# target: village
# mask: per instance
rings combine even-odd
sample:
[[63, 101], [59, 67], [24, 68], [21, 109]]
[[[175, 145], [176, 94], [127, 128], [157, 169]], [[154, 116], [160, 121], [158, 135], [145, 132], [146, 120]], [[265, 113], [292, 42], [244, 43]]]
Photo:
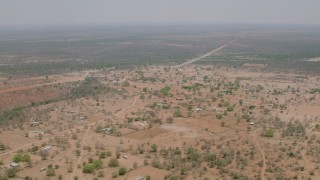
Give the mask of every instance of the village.
[[[145, 66], [128, 69], [106, 69], [46, 77], [46, 84], [67, 88], [62, 93], [69, 91], [75, 95], [50, 102], [28, 107], [24, 123], [2, 125], [0, 131], [0, 177], [14, 179], [120, 179], [137, 180], [164, 179], [216, 179], [282, 179], [287, 176], [296, 179], [320, 179], [320, 148], [320, 95], [317, 90], [320, 85], [320, 77], [314, 76], [280, 72], [260, 72], [258, 66], [253, 65], [245, 68], [239, 68], [195, 65], [184, 66]], [[67, 76], [71, 81], [61, 82], [57, 79]], [[10, 86], [10, 81], [2, 90]]]

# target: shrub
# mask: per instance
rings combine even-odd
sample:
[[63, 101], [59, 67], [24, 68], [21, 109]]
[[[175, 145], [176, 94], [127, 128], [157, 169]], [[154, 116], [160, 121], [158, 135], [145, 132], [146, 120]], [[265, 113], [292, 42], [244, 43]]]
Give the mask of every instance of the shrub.
[[46, 172], [46, 176], [55, 176], [55, 169], [51, 166], [47, 168]]
[[176, 110], [173, 114], [174, 117], [182, 117], [181, 111], [180, 110]]
[[98, 173], [98, 177], [104, 177], [105, 175], [104, 171], [99, 171]]
[[116, 178], [118, 175], [118, 173], [117, 172], [113, 172], [112, 174], [112, 178]]
[[173, 117], [168, 117], [166, 120], [167, 123], [173, 123]]
[[152, 144], [151, 147], [151, 152], [157, 152], [157, 145], [156, 144]]
[[222, 114], [216, 114], [216, 118], [218, 119], [222, 119]]
[[107, 154], [107, 153], [103, 151], [104, 152], [100, 152], [99, 154], [99, 158], [102, 159], [106, 158]]
[[110, 160], [108, 164], [109, 167], [118, 167], [119, 165], [119, 163], [117, 159], [114, 158], [110, 159]]
[[31, 149], [32, 152], [34, 152], [38, 151], [39, 147], [37, 146], [33, 146]]
[[17, 169], [15, 168], [9, 168], [6, 172], [7, 176], [10, 178], [12, 178], [16, 176]]
[[127, 87], [131, 84], [127, 81], [124, 81], [122, 84], [123, 87]]
[[121, 167], [119, 170], [119, 174], [120, 176], [125, 175], [127, 171], [125, 167]]
[[101, 169], [103, 164], [104, 163], [100, 160], [93, 160], [92, 166], [93, 165], [95, 169]]
[[274, 135], [274, 133], [272, 129], [269, 129], [265, 131], [264, 134], [265, 137], [273, 137]]
[[0, 143], [0, 150], [5, 150], [6, 147], [5, 146], [1, 141]]
[[170, 87], [168, 86], [166, 86], [160, 90], [160, 93], [166, 96], [167, 95], [169, 95], [170, 89]]
[[112, 153], [109, 151], [107, 151], [106, 154], [106, 156], [112, 156]]
[[227, 108], [227, 111], [234, 111], [234, 107], [231, 105], [230, 104]]
[[89, 174], [94, 172], [95, 168], [93, 164], [87, 164], [83, 166], [83, 173], [88, 173]]

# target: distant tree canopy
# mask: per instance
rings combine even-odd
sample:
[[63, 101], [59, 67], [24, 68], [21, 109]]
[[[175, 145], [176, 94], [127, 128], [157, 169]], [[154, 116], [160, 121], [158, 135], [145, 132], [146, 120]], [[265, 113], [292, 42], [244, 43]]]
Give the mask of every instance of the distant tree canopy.
[[93, 96], [104, 93], [108, 91], [108, 88], [100, 82], [99, 82], [97, 78], [93, 77], [87, 77], [82, 81], [81, 81], [79, 85], [71, 90], [70, 96], [72, 97], [79, 98], [89, 96]]
[[5, 111], [1, 113], [0, 111], [0, 124], [2, 124], [8, 121], [9, 120], [15, 120], [22, 121], [25, 117], [25, 113], [24, 115], [23, 108], [21, 107], [16, 107], [14, 108], [10, 111]]
[[168, 86], [166, 86], [160, 90], [160, 93], [164, 95], [169, 95], [170, 91], [171, 88]]

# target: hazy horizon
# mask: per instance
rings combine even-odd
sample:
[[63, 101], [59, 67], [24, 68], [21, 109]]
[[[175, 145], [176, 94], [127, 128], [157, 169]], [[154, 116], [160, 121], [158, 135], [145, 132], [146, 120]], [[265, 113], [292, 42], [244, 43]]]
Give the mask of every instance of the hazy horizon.
[[125, 25], [148, 24], [276, 24], [299, 25], [320, 25], [320, 14], [317, 13], [320, 6], [320, 1], [314, 0], [303, 1], [297, 0], [284, 0], [280, 1], [276, 0], [263, 1], [249, 0], [230, 0], [226, 1], [218, 0], [204, 0], [200, 1], [192, 0], [164, 0], [160, 1], [150, 0], [139, 0], [135, 1], [123, 0], [112, 0], [104, 1], [96, 0], [92, 1], [82, 0], [75, 1], [57, 0], [53, 1], [35, 0], [22, 1], [16, 0], [0, 0], [1, 4], [0, 9], [0, 26], [22, 26], [39, 25], [43, 26], [64, 25], [72, 26], [73, 25]]

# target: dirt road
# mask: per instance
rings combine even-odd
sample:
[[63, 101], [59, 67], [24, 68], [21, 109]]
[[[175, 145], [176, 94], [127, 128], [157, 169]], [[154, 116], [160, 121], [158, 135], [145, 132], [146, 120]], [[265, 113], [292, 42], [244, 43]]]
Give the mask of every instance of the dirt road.
[[220, 51], [236, 41], [240, 38], [242, 38], [246, 36], [244, 35], [240, 36], [242, 37], [236, 38], [234, 40], [230, 41], [227, 43], [211, 51], [206, 54], [196, 58], [190, 60], [179, 65], [178, 65], [174, 67], [179, 67], [191, 64], [204, 58], [214, 54]]
[[261, 175], [261, 180], [264, 180], [265, 179], [264, 176], [266, 168], [266, 161], [264, 152], [260, 145], [259, 141], [258, 141], [256, 136], [257, 130], [260, 128], [256, 129], [253, 133], [253, 136], [255, 143], [261, 154], [263, 161], [263, 165], [261, 170], [261, 174], [260, 177]]
[[26, 144], [23, 145], [13, 149], [5, 152], [1, 154], [0, 153], [0, 158], [6, 155], [8, 155], [12, 153], [14, 153], [21, 149], [27, 148], [28, 147], [32, 147], [33, 145], [47, 141], [49, 138], [43, 138], [45, 139], [35, 141], [30, 143]]

